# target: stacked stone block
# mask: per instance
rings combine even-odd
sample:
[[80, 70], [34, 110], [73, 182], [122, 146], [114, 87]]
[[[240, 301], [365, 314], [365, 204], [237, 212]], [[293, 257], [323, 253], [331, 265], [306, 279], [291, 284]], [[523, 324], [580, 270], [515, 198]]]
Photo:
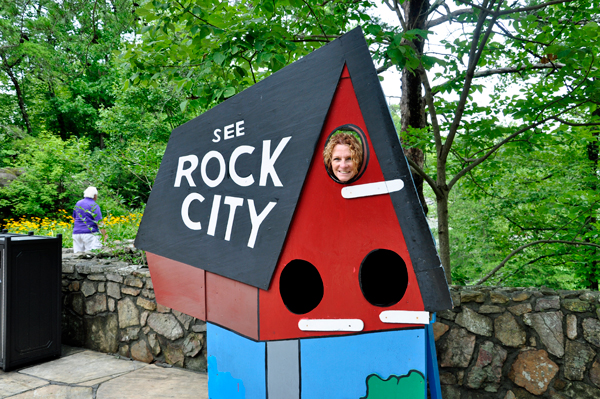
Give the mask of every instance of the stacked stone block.
[[515, 399], [539, 398], [568, 399], [600, 398], [600, 293], [588, 291], [556, 291], [551, 289], [518, 288], [464, 287], [452, 286], [451, 292], [455, 306], [452, 310], [439, 312], [434, 327], [443, 397], [447, 399], [493, 398]]
[[206, 371], [206, 327], [205, 322], [156, 303], [152, 282], [147, 268], [122, 262], [115, 258], [98, 257], [90, 255], [78, 256], [68, 252], [63, 252], [63, 343], [107, 353], [112, 353], [148, 363], [155, 363], [182, 367], [200, 371]]

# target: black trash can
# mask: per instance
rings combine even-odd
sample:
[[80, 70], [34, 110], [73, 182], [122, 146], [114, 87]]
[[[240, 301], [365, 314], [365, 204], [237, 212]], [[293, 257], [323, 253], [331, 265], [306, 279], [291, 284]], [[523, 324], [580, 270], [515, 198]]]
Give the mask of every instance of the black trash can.
[[61, 300], [62, 246], [62, 236], [50, 237], [6, 233], [2, 232], [0, 236], [0, 366], [5, 371], [28, 364], [61, 356]]

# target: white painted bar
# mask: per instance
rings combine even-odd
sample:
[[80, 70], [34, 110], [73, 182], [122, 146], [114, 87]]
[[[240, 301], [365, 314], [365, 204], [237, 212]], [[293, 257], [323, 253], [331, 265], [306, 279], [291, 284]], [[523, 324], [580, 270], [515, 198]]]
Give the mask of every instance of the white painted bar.
[[400, 191], [404, 186], [402, 179], [396, 179], [394, 180], [371, 183], [349, 186], [342, 188], [341, 193], [343, 198], [348, 199], [387, 194], [393, 192]]
[[303, 331], [362, 331], [364, 327], [364, 322], [359, 319], [301, 319], [298, 323], [299, 329]]
[[423, 311], [410, 311], [392, 310], [388, 310], [380, 313], [380, 320], [385, 323], [408, 324], [429, 324], [430, 318], [429, 312]]
[[385, 181], [388, 191], [388, 193], [399, 191], [404, 187], [404, 182], [400, 179], [394, 179], [396, 180]]

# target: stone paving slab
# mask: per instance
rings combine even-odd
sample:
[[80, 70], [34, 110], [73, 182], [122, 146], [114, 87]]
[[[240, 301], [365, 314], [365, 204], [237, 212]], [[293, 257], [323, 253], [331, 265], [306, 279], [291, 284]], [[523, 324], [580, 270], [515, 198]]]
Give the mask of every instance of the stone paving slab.
[[19, 373], [24, 374], [42, 379], [69, 384], [79, 384], [105, 377], [116, 376], [148, 366], [147, 364], [141, 362], [121, 359], [111, 355], [90, 351], [85, 351], [34, 366], [20, 370]]
[[153, 365], [151, 365], [106, 382], [100, 385], [97, 392], [96, 399], [111, 399], [116, 398], [139, 399], [161, 399], [165, 398], [190, 399], [208, 399], [208, 387], [207, 382], [208, 378], [206, 374], [189, 371], [177, 368], [164, 368]]
[[62, 358], [6, 373], [0, 370], [0, 398], [21, 399], [43, 398], [70, 399], [164, 399], [170, 398], [185, 399], [208, 399], [208, 378], [206, 374], [173, 367], [161, 367], [88, 350], [63, 346]]
[[48, 381], [38, 379], [38, 378], [20, 374], [15, 372], [6, 372], [0, 371], [0, 398], [5, 398], [14, 395], [46, 385], [48, 385]]
[[207, 374], [173, 367], [161, 367], [101, 353], [64, 346], [62, 358], [18, 370], [7, 372], [0, 371], [0, 399], [6, 398], [15, 399], [50, 398], [63, 399], [157, 399], [170, 398], [185, 399], [189, 398], [200, 399], [208, 399]]
[[91, 387], [95, 385], [99, 385], [104, 382], [121, 375], [123, 374], [120, 374], [116, 376], [108, 376], [92, 380], [77, 384], [78, 386], [82, 386]]
[[11, 396], [10, 399], [37, 399], [41, 398], [50, 399], [93, 399], [93, 389], [90, 387], [74, 387], [62, 385], [50, 385], [31, 391], [25, 392], [15, 396]]

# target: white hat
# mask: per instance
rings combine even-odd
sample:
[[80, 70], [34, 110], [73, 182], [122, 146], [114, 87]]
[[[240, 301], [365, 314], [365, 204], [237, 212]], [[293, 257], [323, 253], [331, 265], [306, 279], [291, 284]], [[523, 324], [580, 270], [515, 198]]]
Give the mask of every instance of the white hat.
[[84, 192], [84, 197], [87, 198], [94, 198], [94, 196], [98, 195], [98, 192], [96, 188], [92, 186], [89, 186]]

